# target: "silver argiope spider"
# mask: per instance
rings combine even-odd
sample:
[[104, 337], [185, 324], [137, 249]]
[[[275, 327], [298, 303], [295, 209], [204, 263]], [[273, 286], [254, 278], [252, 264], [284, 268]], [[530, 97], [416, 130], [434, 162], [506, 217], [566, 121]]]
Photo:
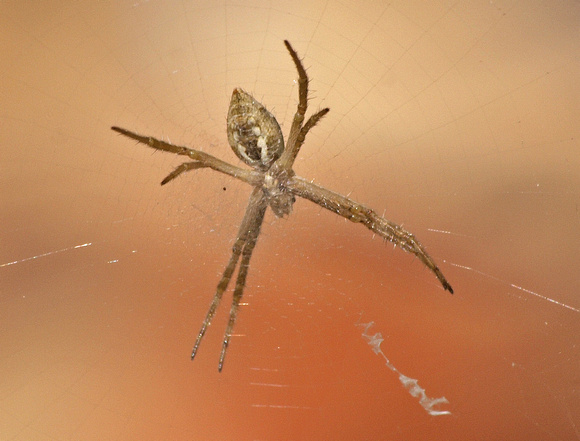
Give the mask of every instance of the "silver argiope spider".
[[270, 112], [250, 95], [238, 87], [233, 90], [227, 120], [227, 134], [229, 143], [235, 153], [242, 161], [251, 166], [252, 170], [242, 169], [203, 152], [134, 133], [118, 127], [111, 127], [114, 131], [153, 148], [189, 157], [192, 161], [180, 165], [160, 183], [164, 185], [184, 172], [207, 167], [238, 179], [254, 187], [228, 263], [202, 325], [191, 355], [192, 360], [226, 290], [241, 254], [241, 261], [234, 291], [230, 314], [222, 345], [218, 368], [221, 371], [245, 285], [251, 256], [257, 241], [266, 210], [269, 206], [278, 218], [290, 214], [296, 196], [307, 199], [355, 223], [361, 223], [373, 232], [418, 257], [437, 277], [445, 290], [453, 294], [453, 289], [433, 260], [414, 236], [400, 226], [378, 215], [372, 210], [348, 198], [295, 175], [292, 167], [307, 134], [330, 109], [324, 108], [313, 115], [304, 123], [308, 99], [308, 77], [299, 57], [288, 41], [283, 41], [298, 71], [299, 101], [292, 123], [286, 146], [278, 122]]

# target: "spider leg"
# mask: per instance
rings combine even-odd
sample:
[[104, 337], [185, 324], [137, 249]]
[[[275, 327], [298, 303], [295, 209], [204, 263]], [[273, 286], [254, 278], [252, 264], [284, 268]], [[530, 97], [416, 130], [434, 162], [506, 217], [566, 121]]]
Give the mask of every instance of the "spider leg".
[[193, 360], [195, 356], [202, 339], [214, 316], [223, 294], [226, 289], [230, 281], [245, 242], [246, 238], [242, 237], [238, 237], [233, 247], [232, 255], [228, 264], [217, 287], [214, 297], [202, 325], [192, 351], [191, 360]]
[[218, 369], [221, 372], [224, 360], [236, 319], [245, 286], [247, 274], [249, 269], [249, 265], [253, 250], [256, 244], [267, 206], [266, 198], [264, 197], [258, 204], [254, 213], [252, 221], [251, 230], [242, 251], [242, 259], [240, 265], [232, 302], [229, 319], [223, 340]]
[[304, 125], [303, 124], [307, 108], [308, 98], [308, 86], [309, 80], [302, 63], [296, 52], [286, 39], [284, 42], [290, 54], [298, 72], [299, 96], [299, 103], [291, 127], [286, 147], [282, 155], [278, 161], [278, 166], [285, 170], [291, 170], [294, 162], [309, 130], [317, 124], [317, 123], [329, 110], [328, 108], [322, 109], [310, 117]]
[[162, 186], [174, 179], [182, 173], [191, 170], [202, 168], [205, 166], [198, 161], [192, 162], [184, 163], [179, 166], [172, 172], [166, 177], [165, 177], [161, 183]]
[[198, 166], [188, 166], [182, 165], [185, 169], [179, 167], [161, 183], [166, 183], [181, 173], [193, 169], [203, 168], [207, 167], [238, 179], [253, 186], [260, 185], [263, 180], [263, 173], [257, 170], [248, 170], [237, 167], [230, 164], [204, 152], [182, 146], [178, 146], [152, 137], [140, 135], [125, 129], [113, 126], [111, 129], [138, 142], [155, 149], [186, 156], [192, 159], [194, 163], [198, 163]]
[[308, 86], [309, 80], [302, 63], [296, 52], [286, 39], [284, 43], [296, 67], [298, 73], [299, 97], [299, 103], [292, 123], [285, 150], [280, 158], [277, 162], [283, 168], [287, 170], [291, 169], [298, 152], [297, 141], [303, 124], [308, 102]]
[[293, 165], [295, 159], [298, 154], [308, 132], [313, 127], [329, 112], [330, 108], [324, 108], [315, 114], [311, 116], [300, 130], [297, 137], [294, 145], [293, 152], [294, 157], [290, 159]]
[[123, 135], [155, 149], [161, 150], [173, 153], [180, 155], [188, 155], [189, 148], [183, 146], [179, 146], [151, 137], [137, 134], [128, 130], [119, 127], [113, 126], [111, 129]]
[[421, 243], [416, 239], [414, 235], [393, 222], [378, 215], [375, 211], [348, 198], [295, 175], [286, 183], [286, 187], [291, 193], [309, 200], [355, 223], [361, 223], [378, 235], [418, 257], [436, 276], [445, 290], [453, 294], [453, 289], [431, 257], [427, 253]]
[[[265, 197], [261, 187], [255, 187], [250, 197], [250, 200], [242, 223], [238, 232], [238, 236], [232, 248], [232, 254], [228, 264], [217, 287], [216, 292], [202, 325], [192, 351], [191, 358], [193, 360], [195, 356], [202, 339], [214, 316], [221, 299], [230, 281], [240, 256], [245, 248], [249, 238], [253, 237], [253, 233], [257, 225], [256, 237], [253, 239], [254, 245], [259, 233], [259, 228], [263, 219], [264, 214], [259, 214], [263, 204], [265, 212]], [[220, 371], [225, 353], [224, 350], [220, 362]]]
[[297, 110], [296, 115], [301, 115], [303, 119], [307, 109], [308, 91], [308, 86], [309, 80], [305, 70], [301, 61], [296, 52], [291, 45], [288, 40], [284, 40], [284, 44], [289, 52], [298, 72], [299, 77], [298, 81], [299, 87], [299, 104]]

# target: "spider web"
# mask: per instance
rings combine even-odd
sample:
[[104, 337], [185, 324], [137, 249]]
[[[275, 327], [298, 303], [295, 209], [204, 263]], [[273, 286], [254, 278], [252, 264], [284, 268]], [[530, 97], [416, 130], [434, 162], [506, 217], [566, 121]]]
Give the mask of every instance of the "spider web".
[[[162, 2], [151, 0], [100, 4], [68, 2], [2, 5], [0, 16], [0, 93], [2, 228], [0, 235], [0, 436], [1, 440], [120, 439], [390, 439], [456, 439], [567, 440], [580, 438], [578, 248], [580, 168], [578, 32], [580, 9], [577, 2], [312, 2]], [[236, 164], [225, 137], [225, 117], [232, 88], [241, 86], [274, 112], [286, 135], [297, 101], [296, 71], [281, 41], [288, 38], [303, 59], [311, 80], [310, 111], [327, 105], [332, 111], [310, 133], [294, 168], [298, 174], [363, 203], [417, 235], [456, 290], [451, 297], [417, 260], [349, 222], [306, 201], [298, 200], [289, 219], [277, 219], [269, 212], [252, 259], [244, 300], [222, 374], [216, 370], [231, 294], [229, 290], [192, 364], [187, 357], [227, 260], [250, 193], [248, 186], [207, 170], [191, 172], [162, 188], [158, 184], [182, 159], [137, 145], [108, 130], [112, 124], [196, 148]]]

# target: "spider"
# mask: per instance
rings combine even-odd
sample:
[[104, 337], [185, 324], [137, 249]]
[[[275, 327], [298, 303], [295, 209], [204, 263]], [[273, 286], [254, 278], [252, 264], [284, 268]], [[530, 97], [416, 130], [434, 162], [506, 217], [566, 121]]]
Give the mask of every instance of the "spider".
[[223, 274], [200, 330], [191, 354], [193, 360], [201, 342], [241, 257], [229, 318], [222, 345], [218, 368], [221, 372], [245, 286], [252, 253], [256, 244], [267, 208], [270, 207], [278, 218], [291, 213], [296, 196], [307, 199], [355, 223], [361, 223], [376, 234], [418, 257], [436, 276], [445, 290], [453, 294], [453, 289], [433, 260], [414, 236], [400, 226], [380, 216], [374, 211], [340, 194], [334, 192], [296, 175], [293, 169], [293, 165], [307, 134], [330, 110], [326, 107], [312, 115], [304, 122], [307, 108], [309, 79], [299, 57], [289, 42], [284, 40], [285, 45], [298, 71], [299, 100], [286, 145], [278, 122], [266, 108], [240, 87], [233, 90], [227, 118], [227, 133], [228, 141], [235, 154], [253, 169], [249, 170], [232, 165], [204, 152], [172, 144], [152, 137], [140, 135], [119, 127], [111, 127], [114, 131], [156, 149], [187, 156], [192, 160], [179, 166], [162, 181], [162, 186], [186, 171], [209, 168], [240, 180], [254, 187], [232, 250], [232, 254]]

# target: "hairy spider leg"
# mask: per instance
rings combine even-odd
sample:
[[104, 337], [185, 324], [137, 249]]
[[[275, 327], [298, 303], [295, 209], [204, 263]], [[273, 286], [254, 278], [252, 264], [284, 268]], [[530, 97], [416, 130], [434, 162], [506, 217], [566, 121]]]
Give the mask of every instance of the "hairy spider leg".
[[289, 42], [285, 39], [284, 43], [294, 63], [298, 73], [299, 97], [299, 103], [293, 119], [285, 150], [277, 162], [280, 168], [290, 171], [308, 132], [329, 110], [328, 108], [322, 109], [310, 117], [304, 125], [303, 124], [308, 104], [308, 89], [309, 79], [298, 55]]
[[298, 153], [296, 149], [296, 141], [301, 130], [308, 103], [308, 86], [309, 80], [305, 70], [296, 52], [286, 39], [284, 43], [294, 63], [298, 73], [299, 97], [299, 103], [292, 122], [285, 149], [283, 153], [277, 162], [284, 170], [290, 170], [295, 159]]
[[177, 177], [181, 174], [190, 170], [193, 170], [205, 167], [202, 163], [198, 162], [188, 162], [182, 164], [176, 168], [169, 175], [165, 177], [161, 183], [162, 186], [166, 184]]
[[221, 372], [224, 360], [238, 312], [240, 302], [242, 298], [252, 253], [257, 241], [266, 210], [268, 205], [267, 200], [262, 190], [260, 188], [261, 198], [254, 207], [248, 206], [248, 214], [251, 210], [251, 224], [247, 239], [242, 250], [242, 257], [236, 282], [236, 286], [234, 291], [232, 305], [230, 311], [230, 316], [224, 336], [218, 369]]
[[293, 176], [287, 184], [287, 188], [295, 195], [308, 200], [355, 223], [361, 223], [374, 233], [402, 248], [402, 249], [415, 255], [436, 275], [445, 290], [453, 294], [453, 289], [431, 257], [427, 253], [421, 243], [416, 239], [414, 235], [395, 223], [378, 215], [375, 211], [340, 194], [327, 189], [298, 176]]
[[[205, 318], [192, 351], [191, 358], [193, 360], [203, 337], [213, 318], [217, 308], [224, 293], [228, 286], [237, 264], [239, 257], [243, 253], [242, 263], [246, 263], [244, 272], [241, 267], [239, 273], [230, 314], [230, 318], [224, 339], [220, 360], [219, 369], [221, 371], [232, 328], [236, 317], [237, 311], [245, 283], [250, 257], [256, 242], [263, 219], [266, 207], [264, 191], [259, 187], [255, 187], [251, 195], [246, 212], [238, 233], [238, 236], [232, 248], [232, 255], [220, 281], [218, 284], [214, 297]], [[247, 247], [249, 241], [251, 244], [248, 257], [244, 251]], [[239, 292], [236, 306], [236, 294]]]
[[254, 186], [261, 185], [263, 178], [263, 173], [255, 170], [246, 170], [230, 164], [202, 151], [197, 150], [171, 144], [153, 137], [141, 135], [119, 127], [114, 126], [110, 128], [119, 133], [151, 148], [189, 157], [193, 162], [184, 164], [177, 168], [162, 181], [162, 185], [170, 181], [182, 173], [189, 170], [203, 168], [209, 168], [233, 177]]
[[223, 294], [227, 287], [234, 271], [244, 243], [245, 243], [245, 238], [238, 237], [233, 247], [231, 258], [218, 285], [210, 307], [203, 322], [191, 354], [191, 360], [193, 360], [197, 352], [199, 346], [208, 326], [209, 326], [219, 304]]

